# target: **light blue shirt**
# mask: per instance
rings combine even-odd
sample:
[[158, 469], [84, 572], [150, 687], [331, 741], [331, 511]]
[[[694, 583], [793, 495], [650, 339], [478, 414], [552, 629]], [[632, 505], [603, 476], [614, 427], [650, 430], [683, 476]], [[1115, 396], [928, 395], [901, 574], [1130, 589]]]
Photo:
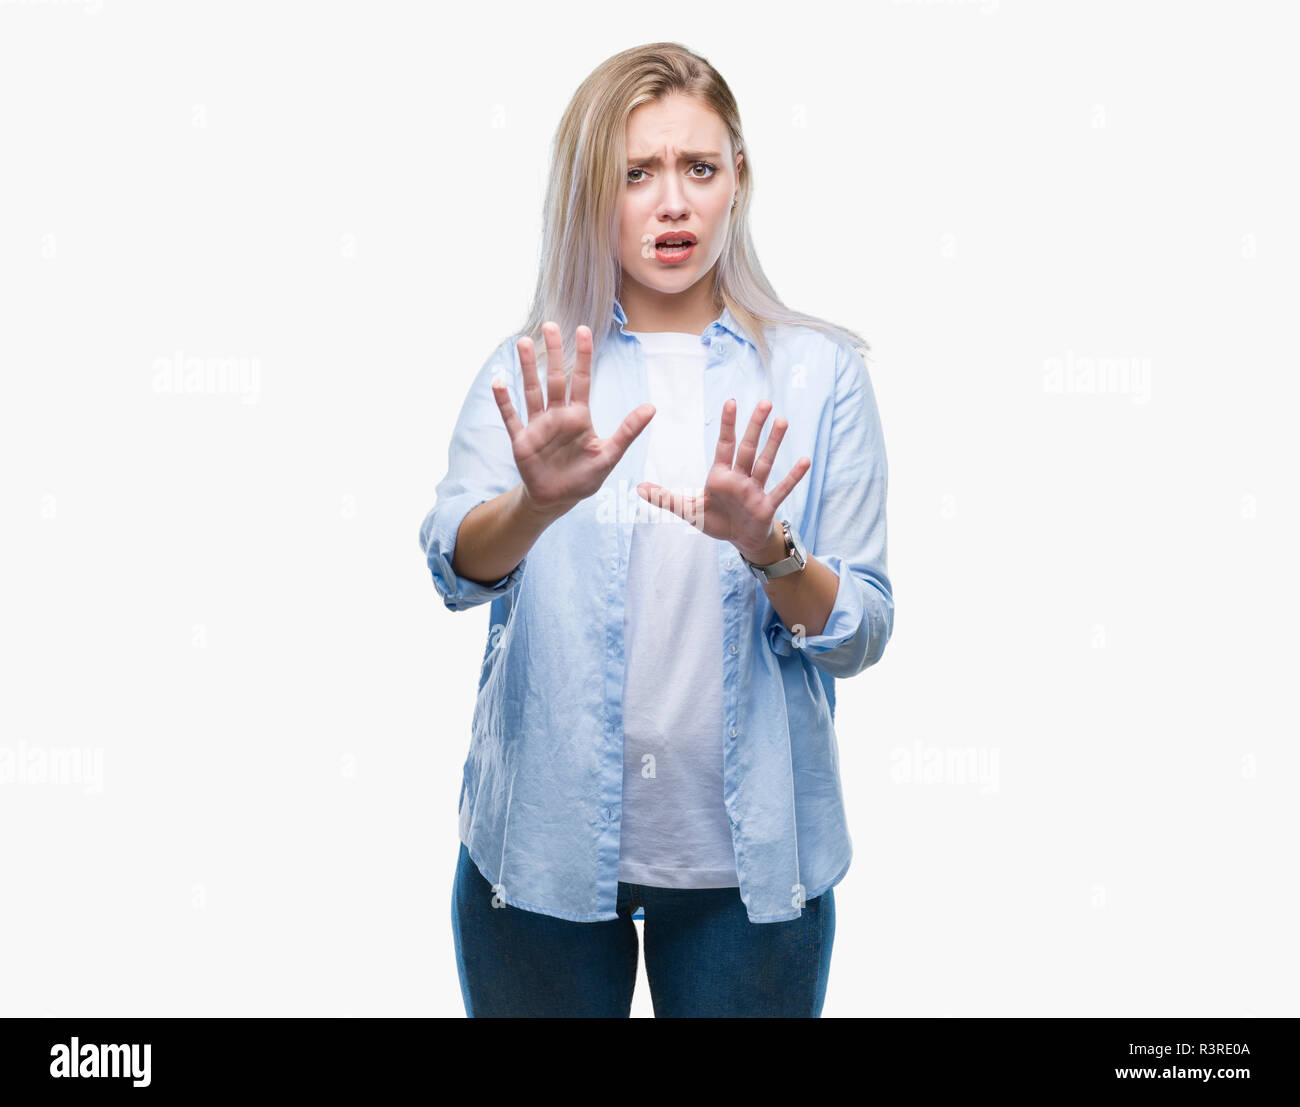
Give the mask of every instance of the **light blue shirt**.
[[[490, 618], [458, 808], [460, 839], [505, 904], [578, 922], [616, 919], [623, 770], [624, 619], [629, 553], [648, 437], [639, 434], [601, 488], [548, 527], [510, 575], [487, 585], [458, 576], [451, 567], [458, 528], [469, 510], [519, 484], [509, 437], [490, 386], [494, 376], [505, 381], [521, 421], [528, 419], [515, 336], [502, 342], [478, 371], [454, 428], [447, 470], [419, 536], [435, 587], [453, 612], [490, 602]], [[842, 794], [834, 719], [835, 679], [853, 676], [879, 660], [892, 632], [894, 603], [886, 565], [887, 462], [881, 425], [866, 365], [858, 352], [807, 326], [769, 326], [770, 372], [726, 308], [699, 338], [708, 351], [702, 436], [708, 459], [714, 458], [723, 403], [735, 397], [737, 441], [761, 399], [773, 402], [760, 445], [779, 416], [789, 421], [766, 487], [773, 487], [802, 455], [812, 466], [777, 509], [776, 520], [789, 519], [811, 554], [839, 576], [834, 606], [821, 634], [785, 625], [732, 544], [714, 539], [722, 598], [723, 794], [733, 838], [740, 895], [751, 923], [787, 921], [846, 874], [852, 853]], [[649, 395], [642, 348], [616, 301], [608, 337], [593, 361], [589, 403], [595, 433], [605, 439]]]

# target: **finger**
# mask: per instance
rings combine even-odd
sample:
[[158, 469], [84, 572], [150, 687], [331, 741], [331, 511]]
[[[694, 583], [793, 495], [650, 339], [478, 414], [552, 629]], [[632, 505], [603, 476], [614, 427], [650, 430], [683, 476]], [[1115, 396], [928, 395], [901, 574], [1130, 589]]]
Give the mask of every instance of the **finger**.
[[547, 374], [547, 403], [548, 409], [553, 405], [563, 405], [566, 381], [561, 331], [554, 322], [548, 322], [543, 325], [543, 336], [546, 349], [548, 365]]
[[529, 421], [544, 410], [541, 390], [538, 378], [535, 348], [531, 337], [526, 336], [520, 338], [517, 343], [524, 386], [525, 403]]
[[638, 494], [655, 506], [664, 509], [694, 525], [698, 512], [696, 498], [666, 489], [651, 482], [642, 482], [637, 488]]
[[653, 404], [644, 403], [628, 414], [614, 433], [604, 444], [601, 451], [602, 460], [611, 469], [619, 461], [630, 444], [650, 421], [656, 410]]
[[774, 488], [771, 493], [771, 505], [774, 510], [784, 500], [810, 468], [811, 463], [808, 458], [804, 457], [798, 460], [787, 475]]
[[772, 407], [770, 401], [762, 400], [757, 405], [747, 427], [736, 458], [735, 469], [746, 475], [751, 474], [762, 428]]
[[522, 431], [523, 426], [512, 404], [508, 388], [500, 378], [495, 378], [492, 382], [493, 393], [512, 443]]
[[735, 451], [734, 418], [736, 407], [734, 399], [730, 399], [724, 402], [714, 465], [724, 464], [730, 470]]
[[591, 359], [593, 347], [592, 333], [588, 327], [581, 325], [576, 330], [576, 359], [571, 381], [571, 389], [570, 402], [587, 405], [589, 401], [591, 374]]
[[766, 442], [763, 451], [753, 469], [752, 476], [761, 488], [765, 487], [781, 441], [788, 426], [788, 421], [783, 418], [778, 418], [775, 422]]

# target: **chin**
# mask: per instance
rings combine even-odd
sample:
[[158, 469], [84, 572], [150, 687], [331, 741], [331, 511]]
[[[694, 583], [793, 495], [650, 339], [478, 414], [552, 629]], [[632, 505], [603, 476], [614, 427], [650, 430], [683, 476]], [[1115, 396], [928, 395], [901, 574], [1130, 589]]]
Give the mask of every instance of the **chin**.
[[677, 268], [671, 272], [655, 271], [643, 278], [641, 282], [650, 288], [663, 293], [675, 293], [683, 291], [692, 286], [698, 278], [698, 273], [694, 266]]

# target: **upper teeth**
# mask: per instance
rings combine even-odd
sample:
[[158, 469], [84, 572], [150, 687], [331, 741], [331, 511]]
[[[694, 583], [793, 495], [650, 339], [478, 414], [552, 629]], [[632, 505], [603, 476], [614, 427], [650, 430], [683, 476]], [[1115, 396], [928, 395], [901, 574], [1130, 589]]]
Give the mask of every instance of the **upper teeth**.
[[688, 240], [665, 240], [661, 245], [669, 246], [674, 245], [684, 245], [688, 244]]

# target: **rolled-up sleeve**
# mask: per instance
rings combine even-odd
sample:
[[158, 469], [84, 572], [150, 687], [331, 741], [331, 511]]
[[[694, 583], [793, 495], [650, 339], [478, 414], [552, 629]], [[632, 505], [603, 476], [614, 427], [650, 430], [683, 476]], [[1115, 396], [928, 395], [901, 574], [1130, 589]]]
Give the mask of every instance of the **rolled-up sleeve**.
[[886, 507], [888, 471], [884, 440], [874, 394], [865, 362], [856, 349], [840, 347], [825, 473], [818, 496], [812, 537], [804, 539], [809, 553], [837, 574], [839, 582], [833, 608], [820, 635], [792, 634], [774, 609], [765, 629], [768, 641], [775, 653], [788, 657], [798, 647], [819, 670], [839, 679], [853, 676], [880, 660], [893, 629], [894, 603], [887, 567]]
[[459, 528], [469, 511], [520, 483], [509, 436], [492, 391], [493, 377], [499, 377], [507, 384], [515, 410], [526, 420], [518, 356], [512, 337], [498, 346], [476, 375], [459, 414], [448, 451], [448, 470], [435, 489], [435, 506], [426, 514], [420, 529], [420, 544], [435, 586], [449, 610], [465, 610], [501, 596], [517, 585], [525, 572], [527, 556], [506, 577], [486, 585], [454, 573], [452, 564]]

